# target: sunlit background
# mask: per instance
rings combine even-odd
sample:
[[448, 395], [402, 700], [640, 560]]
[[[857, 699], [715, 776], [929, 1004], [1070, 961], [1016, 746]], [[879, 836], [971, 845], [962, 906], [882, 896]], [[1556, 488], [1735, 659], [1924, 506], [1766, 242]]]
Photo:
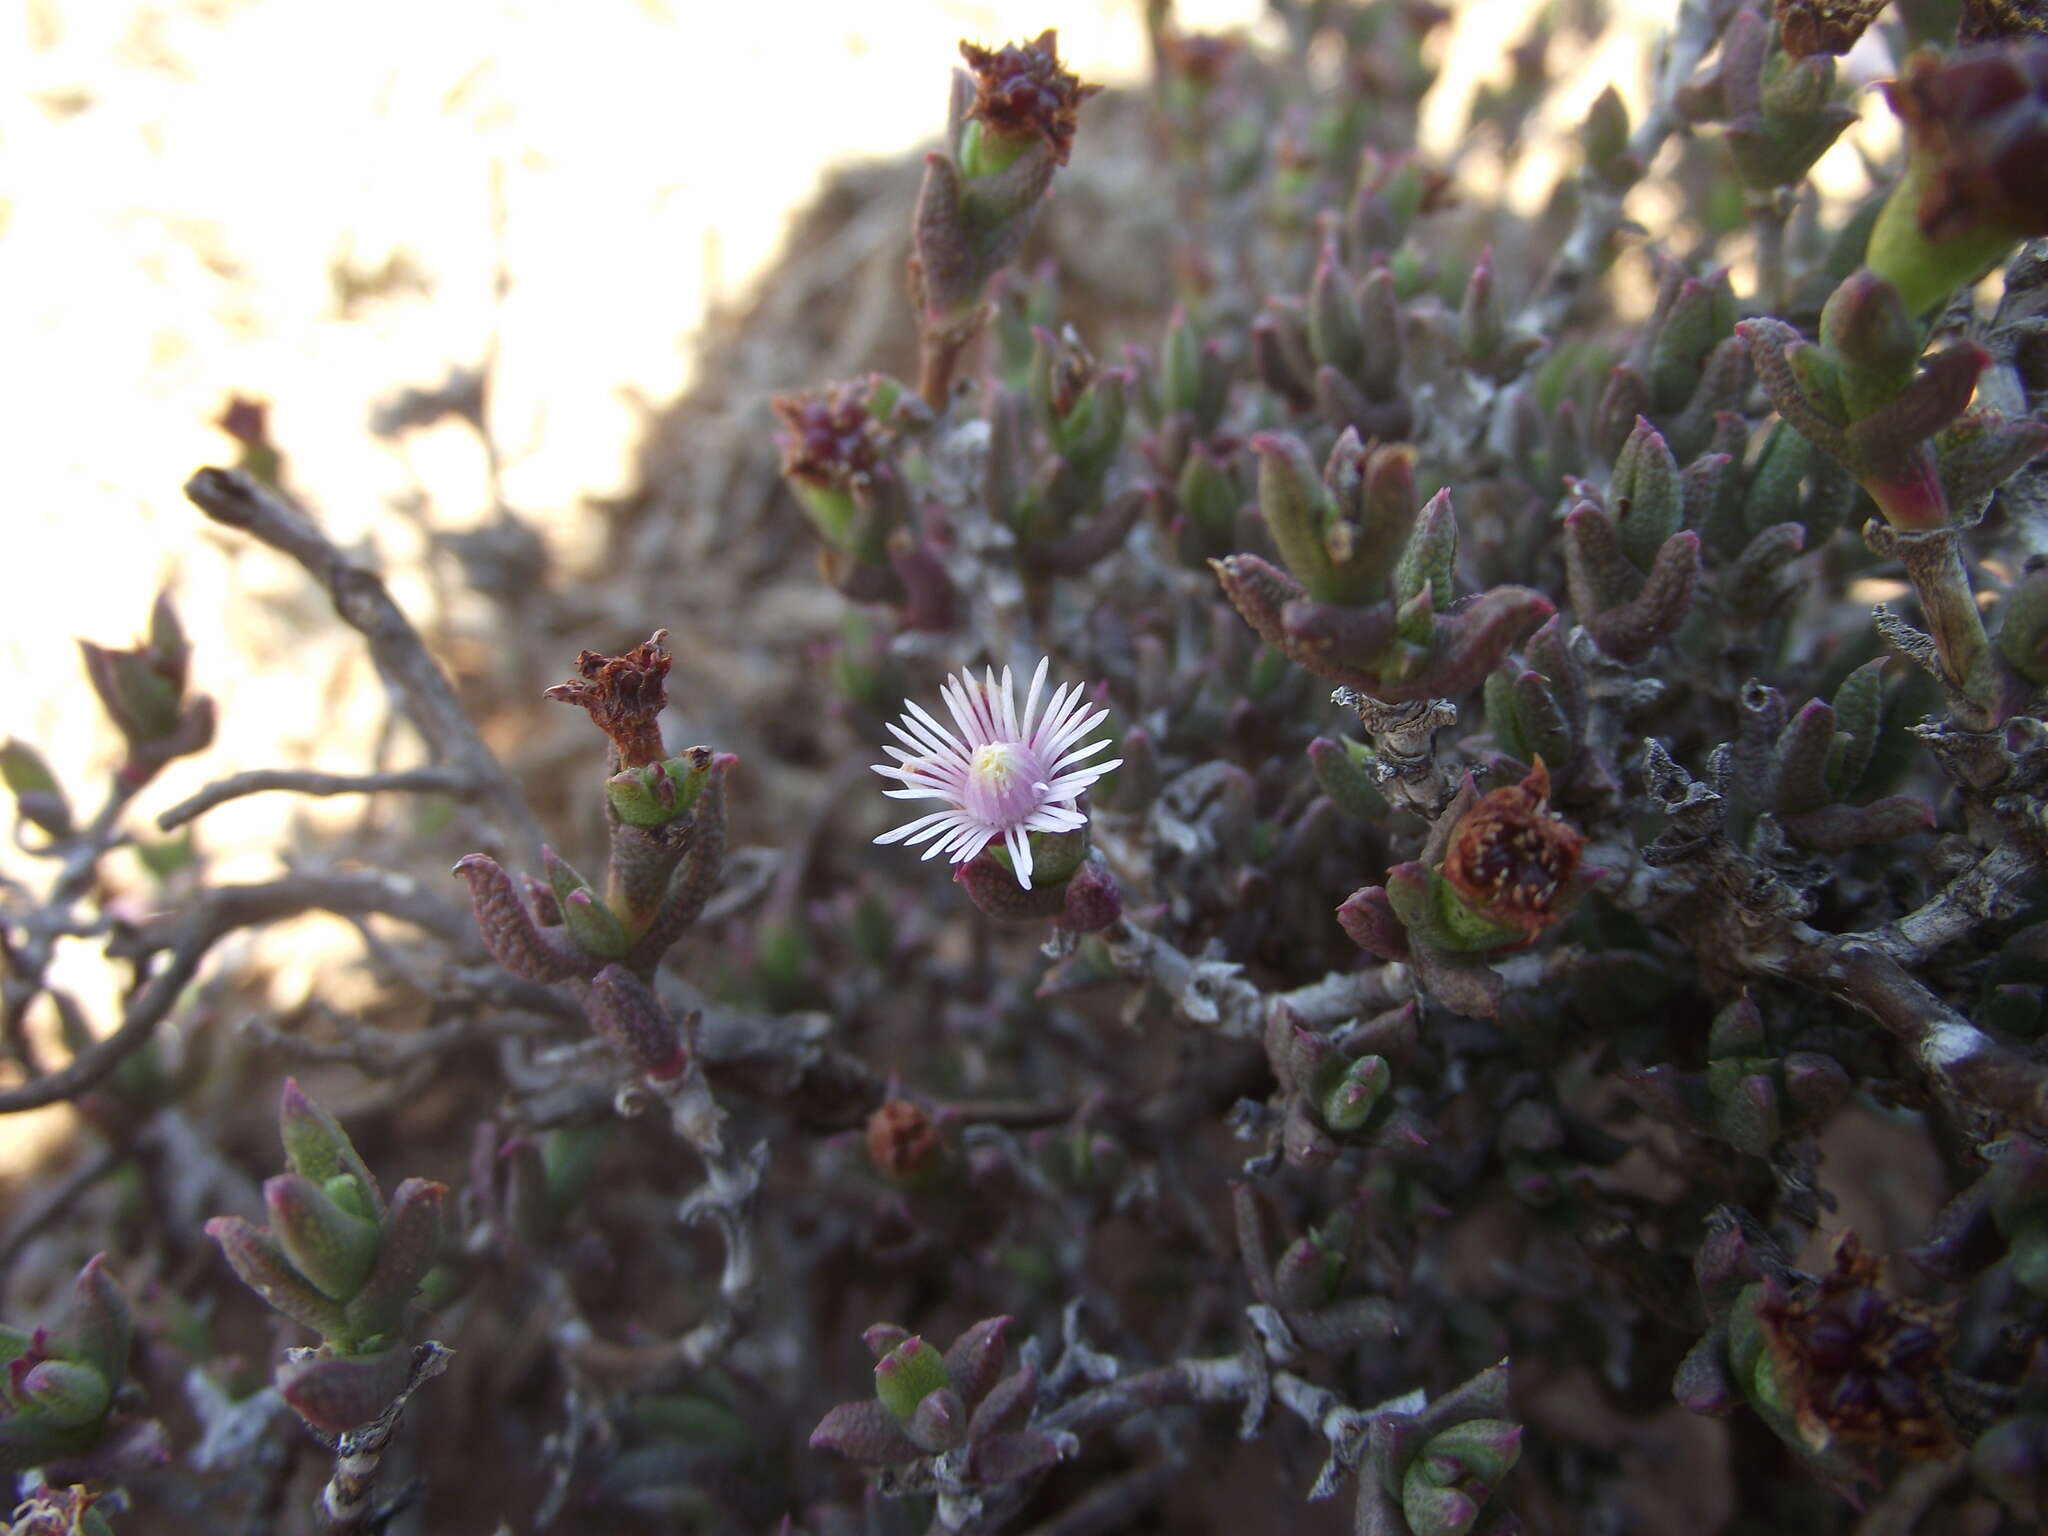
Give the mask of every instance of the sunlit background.
[[[108, 765], [113, 741], [84, 685], [73, 636], [122, 645], [141, 628], [154, 589], [173, 582], [196, 647], [197, 684], [221, 700], [223, 731], [210, 753], [175, 764], [141, 806], [151, 813], [222, 773], [253, 766], [365, 767], [383, 703], [347, 637], [322, 622], [297, 569], [208, 529], [178, 490], [194, 467], [234, 457], [216, 420], [233, 394], [266, 400], [291, 481], [339, 540], [374, 550], [409, 607], [430, 601], [410, 571], [426, 527], [463, 527], [491, 505], [477, 435], [454, 423], [385, 442], [368, 429], [377, 402], [491, 359], [490, 419], [507, 500], [566, 552], [589, 525], [589, 499], [624, 492], [648, 416], [690, 381], [693, 338], [710, 312], [743, 297], [773, 258], [789, 217], [833, 163], [912, 150], [938, 129], [957, 38], [998, 42], [1057, 25], [1064, 57], [1085, 79], [1128, 84], [1145, 66], [1141, 0], [753, 0], [739, 5], [690, 0], [12, 0], [0, 45], [0, 378], [5, 378], [0, 561], [0, 731], [33, 741], [81, 792]], [[1594, 49], [1552, 50], [1561, 86], [1506, 188], [1478, 155], [1460, 165], [1471, 192], [1534, 208], [1546, 193], [1587, 103], [1610, 82], [1640, 111], [1647, 48], [1670, 9], [1665, 0], [1630, 0]], [[1444, 79], [1425, 106], [1424, 151], [1451, 149], [1477, 84], [1497, 78], [1542, 0], [1489, 0], [1456, 8]], [[270, 797], [239, 801], [205, 823], [223, 878], [267, 874], [286, 817], [352, 816], [357, 807]], [[1881, 108], [1820, 167], [1822, 186], [1852, 191], [1890, 124]], [[1181, 0], [1188, 28], [1259, 25], [1258, 0]], [[106, 1020], [113, 998], [83, 969], [61, 973]], [[0, 868], [42, 880], [9, 849]]]

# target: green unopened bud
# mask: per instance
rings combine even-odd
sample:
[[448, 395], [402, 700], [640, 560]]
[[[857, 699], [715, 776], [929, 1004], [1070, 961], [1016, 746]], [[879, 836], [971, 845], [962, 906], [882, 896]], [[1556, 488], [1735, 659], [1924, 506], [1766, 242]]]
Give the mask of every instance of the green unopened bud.
[[899, 1343], [878, 1361], [874, 1370], [877, 1397], [897, 1420], [907, 1426], [912, 1422], [919, 1406], [931, 1394], [949, 1387], [942, 1353], [920, 1337], [912, 1336]]
[[1352, 1132], [1363, 1127], [1378, 1107], [1391, 1084], [1391, 1069], [1385, 1059], [1375, 1054], [1358, 1059], [1347, 1068], [1339, 1081], [1323, 1093], [1319, 1106], [1325, 1123], [1337, 1132]]
[[1834, 290], [1823, 309], [1820, 325], [1821, 340], [1841, 359], [1840, 386], [1850, 419], [1861, 419], [1896, 397], [1912, 381], [1922, 348], [1922, 338], [1892, 283], [1866, 268], [1851, 275]]
[[348, 1173], [339, 1173], [324, 1182], [321, 1187], [326, 1196], [346, 1213], [367, 1221], [374, 1221], [377, 1215], [373, 1204], [355, 1176]]
[[1966, 50], [1945, 59], [1931, 49], [1915, 54], [1885, 92], [1907, 131], [1908, 167], [1884, 205], [1868, 239], [1867, 265], [1896, 284], [1907, 312], [1919, 316], [1996, 265], [2022, 238], [2048, 232], [2048, 203], [2041, 195], [2041, 169], [2048, 138], [2043, 104], [2048, 98], [2048, 43], [2037, 36], [2010, 44]]
[[1523, 1430], [1519, 1424], [1504, 1419], [1482, 1418], [1455, 1424], [1432, 1437], [1418, 1454], [1415, 1468], [1424, 1479], [1442, 1486], [1473, 1480], [1490, 1488], [1497, 1486], [1518, 1461]]
[[1481, 1511], [1480, 1500], [1459, 1489], [1439, 1486], [1422, 1477], [1412, 1475], [1404, 1481], [1402, 1502], [1404, 1519], [1413, 1536], [1464, 1536], [1471, 1530]]
[[45, 1359], [21, 1374], [16, 1389], [21, 1401], [51, 1423], [65, 1428], [90, 1424], [104, 1415], [111, 1403], [112, 1392], [107, 1379], [91, 1366], [59, 1359]]
[[561, 910], [563, 921], [576, 945], [586, 954], [614, 959], [624, 954], [631, 940], [614, 912], [592, 889], [575, 868], [544, 845], [542, 852], [544, 872]]
[[1396, 611], [1396, 632], [1402, 644], [1393, 649], [1391, 659], [1382, 658], [1381, 664], [1387, 675], [1394, 680], [1404, 680], [1412, 675], [1412, 670], [1426, 661], [1429, 644], [1434, 635], [1436, 607], [1433, 584], [1426, 581], [1412, 597], [1401, 602]]
[[631, 825], [647, 828], [665, 825], [688, 814], [708, 781], [713, 753], [706, 747], [695, 747], [684, 755], [624, 771], [606, 781], [607, 797], [620, 819]]

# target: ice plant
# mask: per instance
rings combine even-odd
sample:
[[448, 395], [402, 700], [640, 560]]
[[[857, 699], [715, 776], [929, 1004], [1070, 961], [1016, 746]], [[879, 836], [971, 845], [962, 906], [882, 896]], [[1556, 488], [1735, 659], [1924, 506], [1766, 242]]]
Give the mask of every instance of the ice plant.
[[1105, 720], [1106, 709], [1087, 710], [1079, 683], [1055, 689], [1042, 716], [1037, 713], [1050, 661], [1041, 658], [1019, 716], [1009, 667], [998, 685], [992, 667], [979, 684], [966, 673], [950, 675], [940, 692], [960, 733], [957, 737], [922, 707], [908, 700], [901, 721], [888, 726], [904, 747], [884, 746], [894, 763], [873, 765], [875, 771], [904, 785], [886, 792], [890, 798], [940, 800], [948, 806], [879, 835], [877, 843], [930, 843], [923, 857], [946, 853], [953, 864], [967, 863], [1000, 838], [1021, 888], [1031, 890], [1034, 858], [1028, 833], [1068, 834], [1085, 827], [1088, 818], [1075, 807], [1076, 797], [1122, 761], [1086, 762], [1109, 743], [1107, 737], [1080, 746], [1081, 738]]

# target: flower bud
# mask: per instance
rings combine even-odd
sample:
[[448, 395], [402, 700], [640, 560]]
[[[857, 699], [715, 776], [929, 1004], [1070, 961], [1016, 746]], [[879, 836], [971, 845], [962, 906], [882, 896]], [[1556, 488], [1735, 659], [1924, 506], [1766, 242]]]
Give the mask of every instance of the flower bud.
[[1870, 267], [1896, 284], [1909, 313], [1925, 314], [1962, 283], [1973, 281], [1997, 263], [2022, 239], [2048, 231], [2048, 39], [2031, 37], [2008, 45], [1967, 50], [1945, 60], [1927, 49], [1910, 58], [1901, 77], [1886, 88], [1889, 102], [1906, 127], [1909, 163], [1872, 229], [1866, 259]]
[[919, 1406], [931, 1393], [950, 1390], [944, 1359], [939, 1351], [920, 1337], [910, 1336], [894, 1347], [876, 1363], [874, 1370], [877, 1397], [895, 1418], [907, 1427], [911, 1424]]
[[1322, 1094], [1319, 1105], [1323, 1120], [1336, 1132], [1349, 1133], [1363, 1128], [1383, 1099], [1391, 1083], [1391, 1070], [1384, 1058], [1370, 1054], [1351, 1063], [1339, 1080]]

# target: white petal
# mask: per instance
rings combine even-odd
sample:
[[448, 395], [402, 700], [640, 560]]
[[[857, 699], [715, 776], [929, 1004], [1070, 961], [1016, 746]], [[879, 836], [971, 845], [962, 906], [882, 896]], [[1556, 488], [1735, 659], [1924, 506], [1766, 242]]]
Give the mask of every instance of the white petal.
[[978, 856], [992, 838], [993, 833], [989, 828], [969, 828], [963, 835], [955, 838], [949, 851], [949, 861], [956, 864], [967, 862]]
[[1033, 813], [1022, 823], [1027, 830], [1054, 832], [1069, 832], [1087, 824], [1088, 817], [1078, 812], [1055, 806], [1047, 806]]
[[1099, 725], [1107, 716], [1107, 709], [1100, 709], [1065, 726], [1053, 741], [1047, 743], [1044, 750], [1047, 755], [1057, 755], [1063, 753], [1077, 740]]
[[898, 842], [915, 843], [931, 836], [945, 827], [958, 821], [958, 812], [940, 812], [924, 816], [877, 836], [873, 841], [878, 844], [890, 844]]
[[971, 758], [973, 749], [985, 744], [989, 739], [987, 728], [980, 720], [975, 710], [969, 689], [950, 676], [941, 689], [941, 695], [952, 717], [968, 743], [962, 755]]
[[1063, 684], [1054, 693], [1048, 703], [1044, 714], [1033, 734], [1032, 741], [1034, 746], [1040, 745], [1053, 733], [1079, 693], [1077, 685]]
[[1052, 765], [1055, 772], [1108, 747], [1111, 743], [1110, 738], [1102, 738], [1084, 747], [1077, 748], [1067, 753]]
[[1005, 833], [1005, 843], [1010, 852], [1016, 875], [1022, 888], [1027, 891], [1031, 889], [1032, 855], [1027, 833], [1021, 826], [1013, 826]]
[[991, 699], [992, 708], [999, 703], [1000, 707], [999, 713], [1002, 731], [1006, 738], [1013, 741], [1021, 740], [1015, 709], [1013, 678], [1011, 669], [1007, 664], [1002, 675], [1000, 699]]
[[1032, 731], [1034, 714], [1049, 667], [1049, 657], [1042, 657], [1032, 679], [1020, 724], [1018, 739], [1028, 741]]
[[964, 759], [972, 756], [971, 751], [956, 738], [934, 717], [920, 705], [912, 701], [906, 701], [905, 719], [934, 733], [939, 747], [951, 749], [952, 754]]
[[[901, 742], [911, 749], [910, 756], [940, 760], [960, 760], [960, 754], [944, 742], [932, 737], [929, 731], [919, 726], [915, 731], [905, 729], [894, 723], [889, 723], [887, 727]], [[885, 746], [885, 750], [901, 751], [901, 748], [891, 749]]]

